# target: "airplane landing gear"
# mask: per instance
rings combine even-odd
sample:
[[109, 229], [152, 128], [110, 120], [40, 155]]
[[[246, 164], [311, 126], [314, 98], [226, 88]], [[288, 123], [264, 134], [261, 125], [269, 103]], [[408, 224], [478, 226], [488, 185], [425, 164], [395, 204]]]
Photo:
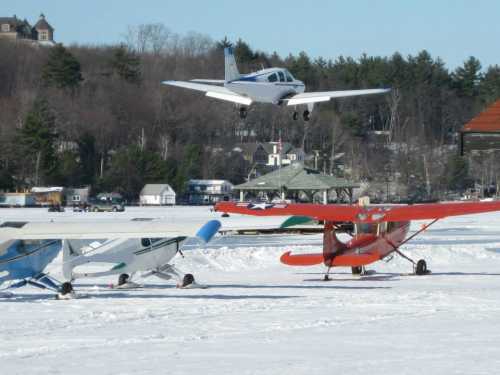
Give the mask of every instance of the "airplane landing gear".
[[245, 119], [247, 116], [247, 108], [245, 107], [240, 107], [239, 112], [240, 119]]
[[124, 273], [125, 274], [120, 274], [118, 280], [118, 286], [120, 286], [124, 285], [128, 282], [129, 278], [129, 275]]
[[310, 119], [310, 112], [309, 110], [305, 110], [303, 113], [303, 120], [305, 121], [309, 121]]
[[362, 266], [359, 266], [355, 267], [351, 267], [352, 274], [355, 275], [361, 275], [363, 272], [363, 268]]
[[71, 282], [65, 282], [60, 286], [58, 294], [56, 295], [56, 299], [61, 300], [66, 300], [76, 298], [76, 294], [75, 293], [72, 285]]
[[193, 275], [188, 273], [189, 274], [185, 274], [183, 278], [182, 285], [181, 287], [184, 288], [196, 282]]
[[417, 263], [415, 269], [415, 274], [418, 275], [424, 275], [429, 273], [430, 271], [427, 270], [427, 265], [425, 261], [426, 260], [420, 259]]

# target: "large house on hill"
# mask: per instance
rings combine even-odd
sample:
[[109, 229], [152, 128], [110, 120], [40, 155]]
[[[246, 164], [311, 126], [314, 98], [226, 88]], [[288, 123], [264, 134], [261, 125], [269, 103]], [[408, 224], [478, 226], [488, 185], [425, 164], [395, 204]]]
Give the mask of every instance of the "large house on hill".
[[54, 45], [54, 29], [48, 22], [43, 14], [41, 14], [36, 24], [32, 27], [26, 19], [22, 20], [18, 18], [14, 15], [13, 17], [0, 17], [0, 38], [4, 38], [14, 40], [23, 40], [36, 42], [45, 45]]

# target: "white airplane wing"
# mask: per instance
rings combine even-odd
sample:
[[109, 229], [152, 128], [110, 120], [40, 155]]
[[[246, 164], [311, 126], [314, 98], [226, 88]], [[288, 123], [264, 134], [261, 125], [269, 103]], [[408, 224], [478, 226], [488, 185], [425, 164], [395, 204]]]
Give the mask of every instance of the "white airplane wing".
[[206, 96], [211, 97], [222, 100], [233, 102], [244, 105], [249, 105], [253, 102], [250, 98], [240, 95], [224, 87], [215, 85], [190, 81], [163, 81], [162, 84], [180, 87], [198, 91], [206, 92]]
[[189, 81], [191, 82], [204, 83], [220, 85], [225, 83], [225, 80], [206, 79], [193, 79]]
[[0, 225], [0, 241], [5, 241], [14, 239], [19, 240], [60, 239], [89, 239], [104, 238], [108, 239], [121, 238], [147, 238], [170, 237], [177, 237], [181, 236], [192, 237], [199, 234], [199, 230], [207, 223], [207, 220], [203, 221], [186, 223], [158, 221], [122, 221], [91, 223], [89, 222], [5, 222]]
[[328, 101], [333, 98], [347, 97], [354, 96], [366, 95], [387, 93], [391, 89], [364, 89], [360, 90], [347, 90], [337, 91], [315, 92], [310, 92], [298, 94], [290, 98], [286, 99], [289, 106], [293, 105], [297, 105]]

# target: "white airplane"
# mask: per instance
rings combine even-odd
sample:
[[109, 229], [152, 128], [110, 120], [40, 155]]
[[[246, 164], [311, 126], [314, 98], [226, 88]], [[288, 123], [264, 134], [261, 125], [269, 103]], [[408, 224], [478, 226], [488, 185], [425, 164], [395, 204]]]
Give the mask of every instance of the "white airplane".
[[[183, 275], [169, 263], [180, 250], [188, 238], [194, 237], [206, 243], [217, 233], [221, 225], [218, 220], [210, 220], [200, 227], [198, 224], [187, 226], [181, 223], [162, 222], [158, 220], [138, 221], [103, 223], [47, 222], [11, 222], [0, 224], [0, 285], [8, 281], [18, 281], [12, 287], [30, 285], [58, 292], [61, 299], [74, 296], [72, 281], [78, 278], [119, 274], [118, 286], [123, 288], [138, 285], [129, 282], [129, 276], [139, 271], [144, 272], [143, 277], [154, 275], [163, 279], [177, 278], [180, 287], [197, 286], [191, 274]], [[59, 253], [63, 246], [63, 274], [66, 281], [61, 283], [43, 272], [46, 267]], [[103, 267], [106, 269], [97, 272], [88, 271]], [[97, 238], [107, 238], [104, 240], [94, 240]]]
[[270, 68], [243, 75], [239, 73], [232, 48], [225, 48], [224, 52], [225, 58], [225, 80], [203, 79], [194, 79], [190, 81], [175, 81], [171, 80], [161, 82], [165, 84], [205, 92], [206, 96], [239, 104], [239, 112], [242, 119], [247, 117], [247, 107], [254, 102], [282, 105], [294, 106], [293, 119], [297, 120], [299, 116], [297, 109], [298, 104], [307, 106], [302, 115], [304, 120], [308, 122], [315, 103], [328, 101], [333, 98], [386, 93], [391, 89], [371, 89], [313, 92], [305, 92], [305, 85], [302, 81], [295, 79], [287, 69], [281, 68]]

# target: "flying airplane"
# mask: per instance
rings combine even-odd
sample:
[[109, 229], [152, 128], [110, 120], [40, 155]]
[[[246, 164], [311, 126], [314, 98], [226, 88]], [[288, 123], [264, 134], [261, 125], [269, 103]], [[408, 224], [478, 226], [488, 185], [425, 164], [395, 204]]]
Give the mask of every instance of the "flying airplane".
[[[500, 211], [500, 201], [488, 202], [440, 203], [404, 205], [349, 205], [331, 204], [327, 205], [313, 204], [288, 204], [282, 203], [258, 205], [248, 203], [220, 202], [215, 206], [215, 210], [224, 213], [234, 213], [258, 216], [292, 216], [291, 221], [308, 219], [324, 221], [323, 248], [322, 253], [306, 254], [293, 254], [289, 251], [284, 253], [280, 259], [283, 264], [294, 266], [309, 266], [323, 263], [327, 268], [325, 280], [329, 279], [329, 272], [332, 267], [351, 267], [352, 274], [363, 274], [365, 266], [380, 260], [387, 259], [392, 253], [396, 253], [413, 264], [415, 274], [422, 275], [429, 273], [425, 259], [421, 259], [416, 262], [400, 251], [400, 247], [424, 231], [439, 220], [447, 217], [495, 211]], [[347, 242], [340, 241], [335, 232], [340, 223], [353, 222], [354, 230], [351, 239]], [[433, 220], [412, 235], [408, 235], [411, 220]]]
[[[61, 299], [74, 296], [72, 281], [80, 277], [91, 277], [118, 274], [119, 278], [118, 283], [121, 287], [130, 286], [128, 273], [140, 271], [147, 272], [144, 276], [154, 275], [167, 280], [173, 276], [178, 278], [180, 283], [184, 288], [194, 283], [194, 277], [190, 274], [183, 275], [168, 262], [180, 251], [183, 243], [190, 237], [194, 236], [198, 239], [207, 242], [215, 235], [220, 227], [220, 222], [216, 220], [207, 221], [197, 232], [195, 226], [187, 226], [180, 223], [168, 223], [157, 221], [137, 221], [102, 223], [98, 225], [93, 223], [57, 222], [7, 222], [0, 224], [0, 285], [9, 282], [14, 282], [7, 289], [30, 285], [55, 291]], [[63, 246], [63, 271], [66, 281], [62, 283], [43, 272], [48, 264], [55, 259]], [[83, 268], [87, 266], [106, 266], [106, 271], [90, 273], [73, 273], [74, 268]], [[86, 239], [89, 244], [77, 249], [71, 242], [84, 243]], [[107, 240], [94, 240], [103, 237]]]
[[308, 122], [315, 103], [324, 102], [334, 98], [387, 93], [391, 89], [371, 89], [313, 92], [305, 92], [305, 85], [302, 81], [295, 79], [288, 70], [283, 68], [270, 68], [243, 75], [239, 73], [232, 47], [224, 48], [225, 64], [225, 80], [209, 79], [194, 79], [190, 81], [176, 81], [170, 80], [161, 82], [164, 84], [205, 92], [206, 96], [239, 104], [239, 114], [243, 120], [247, 115], [247, 109], [253, 102], [268, 103], [279, 105], [287, 104], [294, 107], [293, 119], [297, 120], [300, 116], [296, 106], [307, 105], [302, 114], [303, 120]]

